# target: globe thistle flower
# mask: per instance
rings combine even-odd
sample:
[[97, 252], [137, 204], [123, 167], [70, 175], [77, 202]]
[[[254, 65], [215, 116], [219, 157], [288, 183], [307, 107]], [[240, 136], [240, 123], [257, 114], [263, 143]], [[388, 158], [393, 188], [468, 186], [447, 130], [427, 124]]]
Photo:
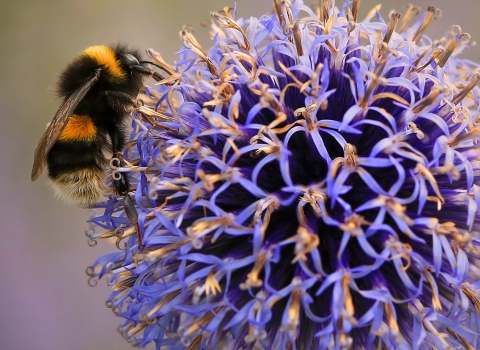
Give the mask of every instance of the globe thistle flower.
[[170, 66], [152, 49], [147, 53], [168, 75], [158, 86], [145, 88], [144, 105], [133, 111], [133, 132], [125, 154], [126, 166], [112, 172], [130, 172], [135, 188], [131, 195], [138, 215], [138, 224], [131, 224], [121, 198], [112, 197], [103, 204], [104, 213], [89, 220], [108, 231], [96, 234], [93, 228], [86, 231], [92, 244], [101, 237], [116, 242], [119, 251], [101, 257], [87, 271], [92, 281], [105, 275], [114, 290], [106, 304], [125, 320], [118, 330], [130, 343], [142, 347], [153, 341], [158, 349], [369, 349], [373, 348], [420, 349], [477, 348], [480, 328], [479, 173], [479, 65], [457, 57], [472, 41], [457, 25], [445, 39], [433, 41], [423, 34], [439, 11], [432, 6], [413, 24], [418, 8], [410, 6], [404, 14], [392, 13], [384, 20], [375, 7], [361, 22], [357, 17], [359, 0], [335, 7], [334, 0], [322, 0], [316, 12], [299, 0], [274, 0], [274, 13], [257, 18], [236, 19], [235, 9], [212, 13], [213, 46], [205, 51], [186, 26], [180, 33], [183, 44], [176, 66]]

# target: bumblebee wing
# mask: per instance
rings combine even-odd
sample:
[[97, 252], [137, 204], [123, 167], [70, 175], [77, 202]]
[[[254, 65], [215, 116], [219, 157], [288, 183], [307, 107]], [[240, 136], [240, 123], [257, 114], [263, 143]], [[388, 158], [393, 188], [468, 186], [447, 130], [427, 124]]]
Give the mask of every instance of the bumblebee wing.
[[55, 143], [65, 127], [67, 125], [68, 121], [74, 110], [90, 89], [97, 80], [100, 74], [100, 69], [97, 69], [93, 75], [77, 90], [63, 101], [56, 113], [51, 123], [48, 125], [46, 130], [39, 142], [34, 155], [34, 162], [31, 175], [31, 180], [35, 181], [41, 174], [46, 165], [46, 161], [48, 153]]

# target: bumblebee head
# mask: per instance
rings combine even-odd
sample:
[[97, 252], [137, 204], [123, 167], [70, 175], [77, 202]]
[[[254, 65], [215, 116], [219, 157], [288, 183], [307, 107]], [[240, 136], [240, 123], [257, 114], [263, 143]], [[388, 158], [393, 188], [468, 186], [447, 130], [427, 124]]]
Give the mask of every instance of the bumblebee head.
[[85, 50], [70, 63], [62, 73], [59, 80], [57, 90], [60, 97], [69, 96], [85, 84], [85, 81], [89, 79], [95, 71], [100, 70], [98, 80], [95, 84], [96, 89], [113, 90], [122, 91], [133, 95], [137, 93], [143, 83], [143, 79], [147, 76], [151, 76], [158, 81], [164, 79], [161, 75], [146, 67], [145, 64], [153, 64], [152, 62], [142, 61], [141, 54], [136, 50], [121, 44], [111, 46], [99, 45], [89, 47]]
[[126, 54], [122, 54], [120, 55], [123, 65], [129, 67], [130, 69], [135, 66], [140, 64], [138, 60], [134, 55], [128, 53]]

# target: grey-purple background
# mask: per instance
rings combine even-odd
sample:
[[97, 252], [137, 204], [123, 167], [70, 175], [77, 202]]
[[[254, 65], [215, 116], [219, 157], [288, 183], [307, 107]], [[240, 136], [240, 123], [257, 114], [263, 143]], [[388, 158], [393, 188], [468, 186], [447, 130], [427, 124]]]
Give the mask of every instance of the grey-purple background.
[[[152, 47], [161, 53], [167, 61], [172, 62], [181, 44], [178, 34], [184, 24], [192, 25], [199, 40], [205, 48], [209, 48], [208, 29], [201, 26], [202, 22], [209, 19], [209, 13], [234, 4], [233, 0], [60, 0], [1, 0], [0, 5], [0, 276], [0, 350], [52, 350], [127, 349], [131, 348], [115, 330], [120, 321], [104, 303], [110, 292], [103, 279], [95, 289], [88, 286], [85, 270], [97, 257], [116, 248], [105, 243], [93, 248], [88, 247], [85, 234], [87, 211], [65, 205], [53, 197], [44, 174], [35, 184], [29, 181], [34, 150], [47, 122], [51, 120], [59, 104], [53, 93], [57, 75], [71, 59], [88, 46], [123, 41], [143, 50]], [[443, 10], [443, 15], [432, 24], [425, 34], [438, 39], [454, 24], [458, 24], [475, 39], [480, 42], [480, 0], [412, 0], [404, 1], [384, 0], [381, 12], [386, 19], [392, 7], [402, 14], [410, 1], [425, 9], [432, 4]], [[238, 0], [237, 4], [239, 16], [259, 16], [272, 10], [271, 0]], [[372, 0], [361, 0], [360, 19], [378, 2]], [[475, 47], [464, 56], [480, 61], [480, 47]]]

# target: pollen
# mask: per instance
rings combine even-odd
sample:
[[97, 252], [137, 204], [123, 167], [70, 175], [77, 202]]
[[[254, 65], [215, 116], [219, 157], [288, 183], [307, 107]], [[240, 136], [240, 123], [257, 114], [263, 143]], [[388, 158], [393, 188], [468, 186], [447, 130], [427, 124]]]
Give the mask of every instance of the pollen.
[[88, 116], [73, 115], [69, 120], [66, 126], [60, 135], [59, 140], [62, 141], [90, 141], [94, 140], [97, 134], [97, 127], [93, 124], [92, 119]]
[[99, 46], [92, 46], [86, 49], [83, 54], [93, 59], [98, 62], [98, 64], [102, 66], [107, 70], [109, 74], [117, 80], [123, 80], [125, 77], [125, 73], [122, 69], [120, 65], [120, 61], [116, 57], [114, 51], [108, 46], [101, 45]]

